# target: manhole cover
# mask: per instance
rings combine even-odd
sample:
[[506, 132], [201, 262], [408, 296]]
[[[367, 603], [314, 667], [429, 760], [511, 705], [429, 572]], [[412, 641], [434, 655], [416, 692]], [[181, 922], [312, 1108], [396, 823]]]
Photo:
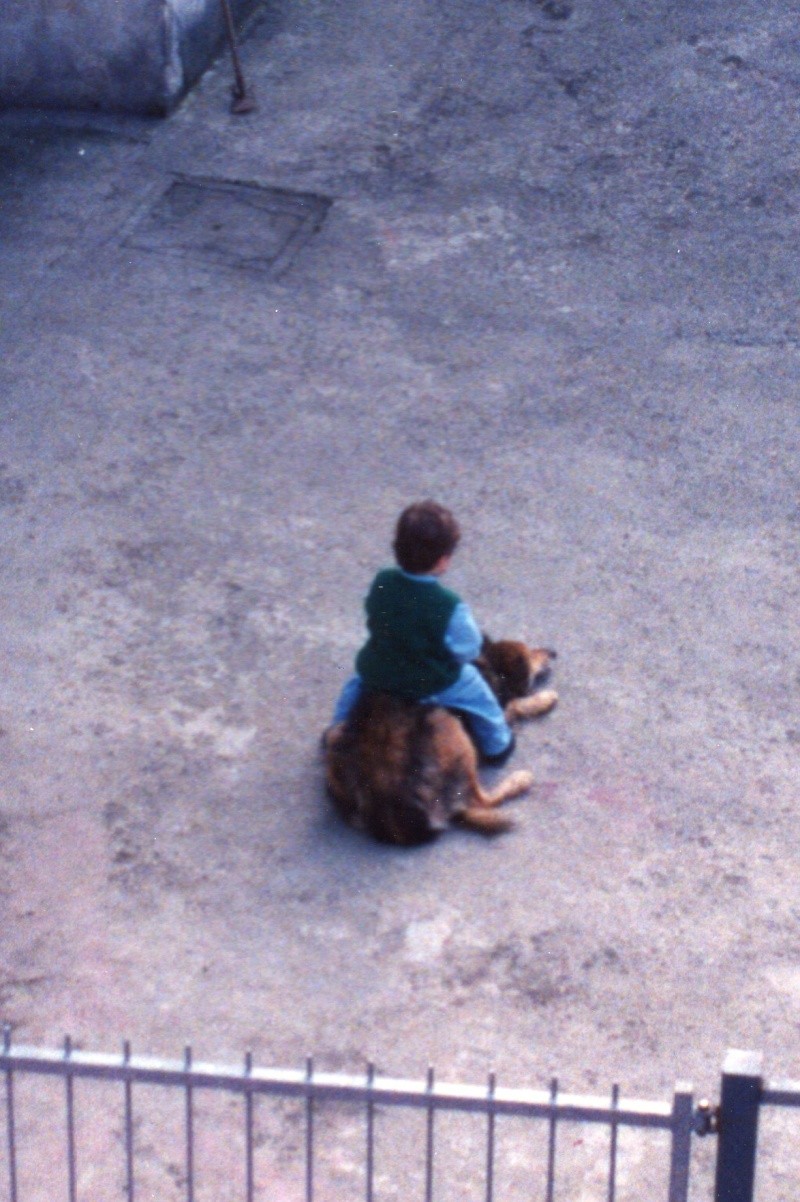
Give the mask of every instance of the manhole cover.
[[253, 184], [198, 177], [176, 176], [155, 204], [141, 216], [124, 240], [125, 245], [146, 250], [173, 254], [232, 267], [254, 269], [276, 275], [285, 270], [296, 253], [320, 227], [332, 202], [322, 196]]

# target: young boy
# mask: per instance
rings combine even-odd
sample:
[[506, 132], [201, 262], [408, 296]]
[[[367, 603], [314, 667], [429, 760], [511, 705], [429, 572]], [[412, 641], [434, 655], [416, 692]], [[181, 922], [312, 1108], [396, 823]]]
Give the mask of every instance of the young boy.
[[407, 506], [398, 519], [393, 547], [398, 566], [378, 572], [365, 601], [369, 638], [356, 657], [356, 674], [346, 683], [334, 710], [333, 723], [345, 720], [363, 689], [385, 691], [411, 701], [444, 706], [462, 713], [486, 764], [504, 763], [514, 749], [514, 739], [498, 701], [473, 662], [479, 655], [483, 638], [468, 606], [438, 582], [449, 566], [460, 538], [460, 528], [450, 511], [430, 499]]

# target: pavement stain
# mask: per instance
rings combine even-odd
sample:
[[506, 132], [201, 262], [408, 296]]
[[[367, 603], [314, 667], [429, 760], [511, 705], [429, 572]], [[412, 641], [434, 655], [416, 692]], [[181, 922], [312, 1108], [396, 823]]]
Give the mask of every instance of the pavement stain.
[[525, 1006], [546, 1007], [573, 1000], [582, 993], [577, 974], [571, 968], [567, 943], [561, 933], [548, 931], [526, 936], [512, 935], [501, 939], [490, 947], [453, 956], [447, 968], [450, 982], [461, 990], [462, 1004], [467, 1004], [475, 992], [486, 991], [503, 997], [513, 1004]]

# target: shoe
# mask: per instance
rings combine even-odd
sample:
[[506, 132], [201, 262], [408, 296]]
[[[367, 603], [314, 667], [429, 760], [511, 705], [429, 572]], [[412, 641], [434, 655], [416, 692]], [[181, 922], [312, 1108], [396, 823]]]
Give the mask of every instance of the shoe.
[[516, 743], [514, 735], [512, 734], [509, 744], [503, 751], [490, 755], [480, 752], [480, 761], [483, 766], [499, 766], [505, 763], [510, 757], [515, 749]]

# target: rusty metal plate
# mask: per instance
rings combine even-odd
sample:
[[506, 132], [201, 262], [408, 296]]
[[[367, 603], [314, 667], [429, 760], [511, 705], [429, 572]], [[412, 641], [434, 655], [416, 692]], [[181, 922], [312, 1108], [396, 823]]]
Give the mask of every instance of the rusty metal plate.
[[298, 251], [320, 227], [331, 204], [330, 199], [316, 194], [292, 191], [250, 183], [177, 175], [153, 205], [140, 215], [123, 241], [126, 246], [174, 255], [235, 268], [262, 271], [275, 276], [284, 272]]

